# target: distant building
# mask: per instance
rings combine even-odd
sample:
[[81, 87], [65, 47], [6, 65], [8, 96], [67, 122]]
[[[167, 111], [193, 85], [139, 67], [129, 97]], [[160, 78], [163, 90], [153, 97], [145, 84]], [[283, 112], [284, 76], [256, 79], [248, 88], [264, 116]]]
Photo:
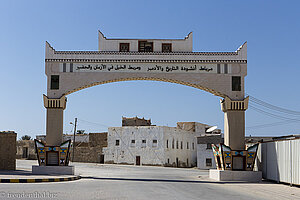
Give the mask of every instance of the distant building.
[[33, 160], [37, 159], [37, 156], [35, 148], [34, 140], [18, 140], [17, 143], [17, 151], [16, 158], [19, 159], [28, 159]]
[[[103, 149], [105, 163], [127, 164], [144, 165], [154, 165], [180, 167], [192, 167], [197, 165], [197, 153], [196, 148], [197, 141], [196, 136], [206, 135], [205, 130], [211, 126], [195, 122], [178, 122], [177, 127], [157, 126], [134, 126], [112, 127], [108, 129], [108, 147]], [[220, 130], [216, 130], [217, 133]]]
[[275, 138], [273, 137], [257, 136], [246, 136], [245, 139], [245, 144], [249, 146], [253, 145], [255, 143], [262, 142], [266, 142], [271, 141]]
[[[74, 161], [77, 162], [85, 162], [100, 163], [104, 163], [103, 147], [107, 147], [107, 132], [104, 132], [100, 133], [78, 134], [75, 135], [75, 148]], [[70, 135], [63, 135], [63, 141], [71, 140], [73, 143], [73, 135], [69, 134]], [[45, 142], [46, 136], [44, 135], [39, 135], [35, 138], [44, 142]], [[71, 147], [70, 154], [70, 160], [73, 161], [73, 155], [72, 157], [73, 150]]]
[[197, 137], [197, 168], [202, 169], [207, 169], [216, 168], [216, 165], [214, 156], [212, 150], [212, 144], [216, 144], [223, 143], [223, 138], [222, 140], [221, 134], [208, 134], [206, 135]]
[[151, 126], [151, 119], [147, 120], [143, 118], [140, 118], [136, 117], [130, 118], [122, 117], [122, 126]]
[[[75, 142], [79, 142], [88, 143], [89, 141], [89, 134], [75, 134]], [[72, 134], [63, 134], [63, 142], [69, 140], [73, 141], [74, 137], [74, 135]], [[42, 140], [40, 141], [46, 142], [46, 135], [37, 135], [36, 138], [38, 140]]]
[[70, 159], [71, 161], [80, 162], [85, 162], [100, 163], [104, 164], [104, 159], [103, 148], [108, 146], [107, 145], [107, 132], [104, 132], [100, 133], [90, 133], [88, 134], [89, 138], [89, 142], [84, 142], [76, 141], [75, 144], [75, 148], [74, 161], [73, 159], [72, 161], [73, 157], [72, 155], [73, 151], [71, 148], [70, 155]]

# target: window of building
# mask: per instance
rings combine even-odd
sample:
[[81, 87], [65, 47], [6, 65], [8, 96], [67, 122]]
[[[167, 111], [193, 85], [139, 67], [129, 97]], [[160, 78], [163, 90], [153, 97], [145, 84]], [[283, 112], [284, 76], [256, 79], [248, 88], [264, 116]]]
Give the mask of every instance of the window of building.
[[129, 43], [120, 43], [119, 47], [119, 51], [122, 52], [129, 52]]
[[73, 72], [73, 63], [70, 63], [70, 72]]
[[170, 159], [168, 157], [167, 161], [168, 165], [170, 163]]
[[179, 149], [179, 144], [177, 139], [176, 144], [176, 148]]
[[153, 147], [157, 147], [157, 139], [154, 139], [152, 145]]
[[170, 43], [162, 43], [162, 52], [172, 52], [172, 44]]
[[212, 149], [212, 147], [211, 143], [207, 143], [207, 148], [205, 149]]
[[189, 149], [189, 142], [187, 142], [187, 149]]
[[51, 79], [50, 88], [52, 90], [58, 90], [59, 88], [59, 75], [51, 75]]
[[66, 63], [63, 63], [63, 72], [66, 72]]
[[134, 144], [135, 144], [135, 140], [131, 140], [131, 143]]
[[241, 77], [239, 76], [232, 76], [232, 91], [241, 91]]
[[183, 149], [183, 142], [181, 140], [181, 149]]
[[174, 149], [174, 138], [172, 141], [172, 149]]
[[142, 148], [145, 148], [146, 146], [146, 140], [142, 140]]
[[224, 74], [228, 74], [228, 64], [224, 64]]
[[212, 159], [210, 158], [206, 158], [206, 165], [207, 167], [211, 167], [212, 165]]
[[194, 151], [194, 143], [192, 143], [192, 148]]
[[138, 47], [139, 52], [153, 52], [153, 42], [141, 41], [139, 41], [139, 49]]
[[166, 146], [168, 149], [169, 147], [168, 140], [167, 139]]
[[119, 146], [120, 142], [120, 140], [116, 140], [116, 146]]
[[220, 64], [217, 64], [217, 73], [220, 74], [221, 73]]

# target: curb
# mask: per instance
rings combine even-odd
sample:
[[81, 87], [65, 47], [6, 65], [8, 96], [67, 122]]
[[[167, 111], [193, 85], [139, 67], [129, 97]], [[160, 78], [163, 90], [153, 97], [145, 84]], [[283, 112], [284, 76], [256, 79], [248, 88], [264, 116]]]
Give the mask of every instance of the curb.
[[0, 183], [33, 183], [50, 182], [55, 182], [72, 181], [81, 179], [81, 176], [73, 176], [75, 177], [63, 178], [53, 178], [31, 179], [0, 179]]

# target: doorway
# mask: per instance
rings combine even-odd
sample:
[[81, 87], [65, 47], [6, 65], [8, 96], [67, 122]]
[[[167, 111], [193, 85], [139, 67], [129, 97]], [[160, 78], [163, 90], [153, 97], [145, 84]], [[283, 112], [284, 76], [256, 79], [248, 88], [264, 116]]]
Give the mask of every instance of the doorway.
[[176, 159], [176, 167], [179, 167], [179, 160], [177, 156]]
[[102, 154], [100, 154], [100, 162], [98, 163], [103, 164], [104, 164], [104, 155]]
[[136, 165], [140, 165], [140, 156], [136, 156]]
[[23, 151], [22, 158], [28, 158], [28, 147], [23, 147]]

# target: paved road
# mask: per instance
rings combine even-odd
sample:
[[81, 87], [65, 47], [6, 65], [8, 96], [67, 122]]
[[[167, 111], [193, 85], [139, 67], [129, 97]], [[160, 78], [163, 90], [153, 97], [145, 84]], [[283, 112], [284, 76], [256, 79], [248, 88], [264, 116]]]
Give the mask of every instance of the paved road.
[[[41, 199], [106, 199], [110, 200], [121, 199], [136, 199], [140, 200], [149, 199], [181, 199], [225, 199], [277, 199], [268, 190], [274, 189], [274, 184], [242, 184], [232, 183], [228, 184], [220, 183], [215, 183], [208, 180], [208, 171], [195, 169], [186, 169], [142, 166], [110, 165], [104, 165], [88, 163], [74, 163], [76, 172], [83, 177], [80, 181], [49, 183], [27, 183], [23, 184], [17, 183], [0, 185], [0, 199], [20, 199], [19, 197], [23, 197], [22, 199], [29, 199], [24, 195], [33, 195], [34, 198], [40, 195]], [[31, 169], [31, 165], [36, 163], [36, 161], [29, 161], [17, 160], [17, 167], [20, 169]], [[300, 198], [300, 194], [293, 192], [300, 188], [292, 188], [292, 194], [288, 191], [290, 199]], [[290, 187], [279, 184], [280, 188], [284, 191]], [[266, 185], [266, 190], [258, 189]], [[278, 196], [282, 199], [287, 197], [287, 196]], [[253, 190], [258, 190], [258, 192], [253, 192]]]

